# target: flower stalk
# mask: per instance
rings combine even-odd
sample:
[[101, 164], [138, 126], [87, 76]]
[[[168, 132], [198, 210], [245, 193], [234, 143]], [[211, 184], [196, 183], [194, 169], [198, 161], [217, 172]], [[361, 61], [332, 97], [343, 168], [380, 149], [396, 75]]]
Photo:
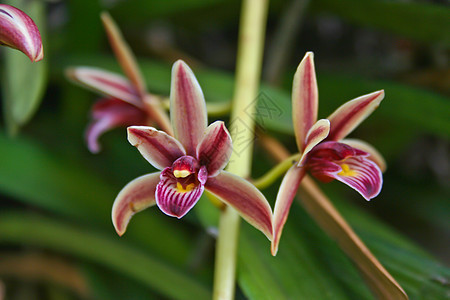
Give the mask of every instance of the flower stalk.
[[276, 180], [282, 176], [291, 168], [293, 164], [297, 163], [300, 157], [300, 154], [295, 154], [291, 156], [290, 156], [282, 161], [262, 176], [260, 178], [253, 180], [253, 184], [259, 189], [263, 189], [268, 187], [273, 184]]
[[[244, 0], [242, 6], [236, 73], [236, 81], [234, 97], [232, 103], [231, 118], [231, 135], [233, 140], [241, 140], [248, 141], [254, 139], [254, 121], [252, 117], [260, 79], [268, 4], [268, 0]], [[240, 218], [236, 211], [228, 206], [222, 211], [219, 224], [219, 232], [216, 249], [213, 299], [233, 299], [235, 291], [235, 282], [237, 247]], [[247, 179], [250, 175], [253, 145], [245, 143], [235, 143], [227, 170], [232, 173]], [[241, 127], [246, 127], [243, 131]]]

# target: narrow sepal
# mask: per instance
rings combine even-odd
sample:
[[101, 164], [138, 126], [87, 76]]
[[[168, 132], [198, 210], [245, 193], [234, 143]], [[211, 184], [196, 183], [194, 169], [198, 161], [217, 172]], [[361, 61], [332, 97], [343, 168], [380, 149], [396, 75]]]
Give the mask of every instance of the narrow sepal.
[[0, 45], [5, 45], [20, 51], [27, 55], [32, 62], [40, 61], [43, 57], [43, 48], [40, 33], [34, 21], [25, 13], [19, 9], [9, 5], [4, 4], [0, 4]]
[[240, 177], [225, 171], [223, 171], [216, 176], [208, 179], [205, 186], [206, 190], [210, 192], [227, 204], [233, 207], [246, 221], [266, 235], [269, 240], [272, 240], [272, 212], [270, 206], [262, 193], [257, 188], [247, 181]]
[[136, 147], [145, 159], [156, 168], [161, 170], [172, 165], [173, 162], [180, 157], [185, 155], [185, 151], [182, 145], [175, 139], [164, 132], [148, 126], [130, 126], [128, 129], [128, 140], [132, 145]]
[[305, 141], [305, 146], [302, 155], [299, 160], [298, 165], [299, 167], [303, 166], [304, 162], [307, 157], [307, 155], [313, 148], [327, 137], [329, 133], [330, 129], [330, 124], [329, 120], [325, 119], [321, 119], [314, 124], [310, 129], [307, 134]]
[[276, 199], [273, 217], [273, 238], [271, 246], [271, 252], [274, 257], [278, 250], [279, 243], [284, 225], [287, 219], [292, 202], [297, 192], [300, 183], [305, 173], [305, 169], [293, 165], [287, 172], [284, 177], [280, 186]]
[[294, 77], [292, 94], [293, 116], [294, 130], [299, 151], [303, 151], [307, 133], [316, 121], [318, 112], [318, 89], [312, 52], [307, 52], [298, 67]]
[[196, 153], [196, 148], [203, 136], [204, 131], [207, 126], [207, 117], [206, 106], [203, 94], [199, 84], [192, 71], [183, 61], [179, 60], [173, 65], [172, 74], [170, 98], [170, 112], [174, 135], [181, 143], [185, 147], [187, 154], [194, 156]]
[[208, 171], [208, 175], [211, 177], [216, 176], [219, 172], [225, 168], [230, 158], [232, 151], [232, 142], [230, 134], [222, 121], [216, 121], [208, 126], [203, 137], [203, 138], [197, 148], [197, 157], [200, 165], [205, 165]]
[[112, 220], [116, 231], [121, 237], [125, 232], [129, 221], [134, 214], [156, 204], [155, 197], [155, 193], [156, 187], [160, 179], [160, 172], [157, 172], [141, 176], [128, 183], [119, 193], [114, 202], [112, 210]]
[[364, 120], [377, 108], [384, 97], [384, 91], [380, 90], [369, 94], [358, 97], [345, 103], [341, 106], [326, 119], [330, 119], [331, 126], [330, 133], [327, 140], [334, 141], [338, 141], [343, 138], [344, 138], [351, 132]]
[[98, 153], [101, 149], [100, 145], [98, 141], [99, 137], [105, 132], [118, 127], [126, 127], [132, 125], [145, 125], [147, 117], [143, 111], [126, 102], [112, 98], [107, 98], [97, 101], [93, 106], [92, 111], [92, 121], [88, 127], [85, 135], [88, 147], [89, 150], [93, 153]]
[[160, 181], [156, 189], [156, 202], [161, 211], [170, 216], [174, 217], [181, 218], [190, 211], [200, 198], [204, 190], [204, 185], [207, 178], [206, 170], [204, 167], [200, 169], [198, 176], [197, 181], [193, 183], [189, 183], [183, 186], [172, 173], [172, 168], [168, 167], [161, 172]]
[[76, 83], [107, 96], [119, 99], [141, 108], [144, 107], [138, 92], [126, 78], [118, 74], [92, 67], [74, 67], [66, 70], [66, 76]]
[[367, 158], [371, 160], [378, 165], [378, 166], [383, 173], [386, 171], [387, 167], [386, 161], [380, 152], [367, 142], [357, 139], [344, 139], [340, 141], [340, 142], [348, 145], [352, 147], [363, 151], [369, 154]]
[[135, 57], [132, 52], [129, 46], [126, 42], [121, 33], [118, 27], [112, 18], [106, 11], [101, 14], [101, 19], [105, 29], [111, 46], [118, 61], [122, 68], [122, 69], [136, 90], [141, 96], [145, 96], [146, 90], [145, 83], [142, 75], [138, 67]]

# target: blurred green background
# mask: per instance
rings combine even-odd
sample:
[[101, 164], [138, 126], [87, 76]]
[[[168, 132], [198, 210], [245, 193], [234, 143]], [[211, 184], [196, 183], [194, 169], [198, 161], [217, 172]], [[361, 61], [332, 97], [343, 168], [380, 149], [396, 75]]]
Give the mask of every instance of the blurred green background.
[[[89, 65], [120, 72], [107, 41], [98, 14], [106, 9], [117, 22], [138, 58], [150, 92], [165, 95], [169, 93], [171, 64], [180, 57], [191, 65], [209, 102], [229, 101], [232, 97], [240, 8], [240, 1], [211, 0], [99, 1], [95, 0], [57, 1], [18, 0], [7, 2], [22, 9], [35, 20], [43, 35], [45, 56], [42, 62], [31, 64], [23, 54], [3, 47], [0, 51], [2, 119], [0, 133], [0, 295], [6, 292], [6, 299], [205, 299], [211, 298], [214, 249], [214, 227], [218, 213], [205, 197], [182, 221], [164, 216], [156, 207], [134, 217], [125, 236], [118, 238], [109, 218], [115, 195], [126, 183], [138, 176], [153, 171], [151, 167], [126, 140], [125, 128], [115, 130], [101, 137], [103, 151], [96, 156], [88, 152], [83, 138], [90, 108], [98, 96], [72, 84], [63, 75], [68, 66]], [[320, 105], [319, 117], [325, 117], [346, 100], [384, 88], [386, 96], [379, 109], [351, 135], [375, 145], [386, 158], [388, 165], [381, 194], [369, 203], [340, 183], [322, 184], [324, 191], [380, 261], [413, 299], [450, 299], [449, 193], [450, 79], [449, 57], [450, 41], [450, 9], [447, 1], [351, 0], [271, 1], [268, 18], [261, 98], [277, 108], [277, 114], [255, 115], [261, 131], [276, 137], [293, 152], [295, 148], [291, 121], [290, 92], [294, 72], [306, 51], [314, 51], [318, 77]], [[298, 203], [294, 202], [277, 257], [270, 256], [270, 244], [263, 235], [243, 222], [240, 242], [237, 299], [374, 299], [356, 268], [335, 243], [315, 223]], [[259, 145], [257, 135], [253, 165], [255, 178], [275, 164]], [[272, 205], [278, 187], [274, 186], [264, 191]]]

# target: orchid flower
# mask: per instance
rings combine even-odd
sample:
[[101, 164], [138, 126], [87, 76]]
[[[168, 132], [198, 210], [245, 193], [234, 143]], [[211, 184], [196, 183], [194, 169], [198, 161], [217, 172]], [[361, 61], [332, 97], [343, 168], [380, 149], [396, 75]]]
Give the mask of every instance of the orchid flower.
[[0, 45], [5, 45], [15, 49], [19, 50], [29, 57], [32, 62], [40, 61], [43, 57], [43, 48], [40, 33], [37, 27], [31, 18], [21, 10], [12, 6], [4, 4], [0, 4]]
[[197, 202], [205, 189], [238, 211], [243, 218], [266, 235], [271, 241], [272, 237], [272, 212], [269, 204], [261, 192], [246, 180], [223, 170], [227, 164], [232, 151], [232, 143], [230, 135], [223, 122], [217, 121], [207, 126], [207, 114], [203, 93], [191, 69], [183, 61], [178, 61], [173, 65], [170, 98], [170, 115], [174, 133], [174, 137], [148, 126], [134, 126], [128, 127], [128, 141], [135, 146], [149, 163], [161, 171], [141, 176], [127, 184], [120, 192], [115, 200], [112, 211], [112, 218], [115, 229], [119, 235], [123, 235], [130, 219], [135, 213], [155, 204], [167, 215], [179, 218], [183, 217]]
[[91, 152], [96, 153], [100, 152], [100, 146], [98, 140], [101, 135], [105, 132], [118, 127], [125, 127], [133, 125], [146, 125], [153, 122], [157, 124], [167, 132], [171, 133], [170, 123], [157, 98], [146, 91], [145, 83], [131, 50], [123, 38], [118, 28], [108, 13], [102, 13], [101, 17], [114, 53], [119, 63], [127, 77], [97, 68], [91, 67], [76, 67], [67, 70], [67, 76], [75, 82], [90, 89], [92, 89], [106, 96], [98, 101], [92, 108], [91, 115], [93, 120], [86, 131], [86, 137], [88, 148]]
[[378, 107], [384, 96], [384, 90], [371, 93], [354, 99], [344, 104], [340, 107], [326, 119], [317, 120], [318, 106], [318, 91], [312, 52], [308, 52], [300, 63], [294, 77], [292, 97], [294, 130], [298, 148], [300, 152], [300, 158], [286, 173], [280, 187], [276, 201], [273, 219], [273, 228], [274, 238], [272, 242], [272, 255], [276, 254], [282, 230], [287, 218], [291, 204], [301, 181], [307, 170], [316, 178], [324, 182], [338, 180], [359, 192], [367, 201], [379, 195], [382, 185], [382, 172], [385, 168], [384, 160], [377, 150], [370, 145], [362, 141], [344, 138]]

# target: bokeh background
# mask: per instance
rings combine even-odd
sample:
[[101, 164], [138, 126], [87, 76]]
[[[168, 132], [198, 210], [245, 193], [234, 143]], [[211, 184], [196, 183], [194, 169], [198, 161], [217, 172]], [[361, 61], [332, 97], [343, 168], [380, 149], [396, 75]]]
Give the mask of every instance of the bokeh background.
[[[211, 296], [214, 250], [214, 235], [218, 212], [204, 197], [188, 216], [180, 220], [169, 218], [154, 208], [135, 216], [125, 236], [119, 239], [110, 221], [111, 206], [118, 191], [131, 179], [154, 170], [127, 141], [125, 128], [115, 130], [101, 137], [103, 151], [95, 156], [87, 150], [83, 136], [91, 107], [98, 96], [69, 82], [63, 72], [70, 66], [88, 65], [121, 72], [108, 43], [98, 15], [107, 10], [117, 22], [138, 59], [150, 92], [168, 96], [171, 64], [177, 59], [184, 59], [195, 72], [208, 102], [226, 102], [232, 97], [241, 1], [209, 0], [127, 1], [101, 0], [54, 1], [18, 0], [9, 2], [32, 16], [43, 34], [45, 59], [32, 65], [23, 54], [3, 47], [0, 52], [2, 120], [0, 132], [0, 299], [83, 299], [207, 299]], [[388, 165], [381, 194], [369, 203], [340, 183], [320, 184], [324, 191], [381, 262], [413, 299], [450, 299], [449, 192], [450, 78], [449, 59], [450, 37], [450, 10], [448, 1], [350, 0], [300, 0], [274, 1], [269, 9], [261, 91], [258, 97], [258, 132], [255, 139], [254, 174], [255, 179], [276, 163], [261, 147], [258, 133], [274, 136], [290, 150], [295, 152], [290, 105], [290, 91], [295, 70], [306, 51], [314, 51], [318, 77], [320, 105], [319, 117], [325, 117], [346, 100], [383, 88], [386, 96], [379, 109], [351, 135], [374, 144], [386, 158]], [[293, 205], [277, 258], [270, 257], [269, 243], [261, 234], [243, 222], [240, 242], [237, 299], [374, 299], [352, 262], [297, 203]], [[272, 205], [277, 189], [275, 185], [263, 191]]]

